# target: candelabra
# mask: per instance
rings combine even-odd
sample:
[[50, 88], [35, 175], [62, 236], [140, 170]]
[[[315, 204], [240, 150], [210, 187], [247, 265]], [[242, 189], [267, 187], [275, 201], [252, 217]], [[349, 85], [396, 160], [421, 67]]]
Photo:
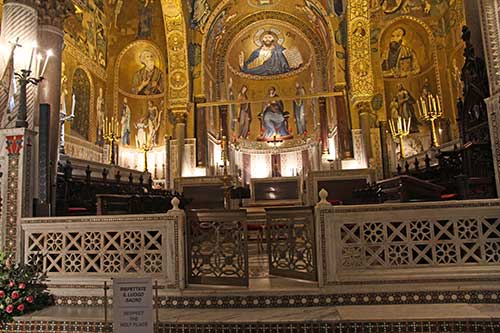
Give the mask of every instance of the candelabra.
[[105, 142], [109, 144], [110, 149], [109, 154], [109, 165], [116, 165], [116, 157], [115, 144], [118, 143], [121, 138], [119, 130], [119, 125], [118, 120], [113, 117], [109, 118], [105, 117], [104, 119], [103, 138]]
[[223, 174], [221, 178], [223, 183], [224, 197], [224, 205], [225, 209], [230, 209], [231, 194], [232, 182], [232, 177], [228, 173], [228, 167], [227, 163], [228, 159], [228, 144], [226, 136], [223, 136], [221, 142], [221, 151], [223, 163]]
[[148, 162], [147, 153], [152, 150], [153, 146], [149, 141], [149, 144], [147, 139], [146, 142], [142, 144], [139, 148], [143, 153], [144, 157], [144, 172], [148, 172]]
[[398, 139], [399, 138], [401, 159], [404, 159], [404, 151], [403, 138], [409, 135], [410, 134], [411, 118], [406, 119], [399, 116], [397, 117], [399, 118], [389, 120], [389, 125], [393, 138]]
[[437, 136], [435, 121], [443, 116], [443, 113], [440, 100], [438, 96], [434, 96], [431, 92], [422, 96], [417, 100], [417, 104], [420, 117], [422, 119], [430, 122], [431, 126], [431, 139], [433, 147], [439, 147], [438, 134]]
[[[20, 72], [15, 72], [14, 74], [19, 84], [19, 107], [16, 120], [15, 127], [19, 128], [23, 128], [28, 127], [27, 118], [27, 88], [29, 84], [37, 85], [44, 79], [43, 76], [47, 66], [49, 58], [53, 55], [51, 50], [47, 50], [45, 60], [43, 67], [40, 66], [43, 58], [41, 54], [36, 55], [37, 60], [34, 71], [36, 75], [32, 78], [32, 68], [34, 60], [37, 46], [33, 44], [29, 64], [26, 69], [21, 69]], [[19, 45], [16, 42], [15, 46]]]

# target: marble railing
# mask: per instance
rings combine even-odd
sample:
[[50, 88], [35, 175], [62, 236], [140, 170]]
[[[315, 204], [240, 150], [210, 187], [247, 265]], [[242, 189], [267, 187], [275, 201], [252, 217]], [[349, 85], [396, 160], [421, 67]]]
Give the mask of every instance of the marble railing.
[[22, 220], [24, 260], [27, 261], [36, 254], [41, 254], [43, 271], [47, 273], [49, 285], [55, 288], [74, 288], [78, 285], [89, 285], [90, 281], [105, 281], [115, 277], [129, 277], [147, 276], [157, 280], [162, 287], [174, 289], [184, 289], [184, 212], [175, 209], [166, 214], [149, 215], [101, 216], [43, 218], [30, 218]]
[[471, 201], [436, 202], [370, 205], [360, 206], [330, 206], [321, 203], [317, 206], [316, 224], [320, 286], [351, 283], [380, 283], [394, 281], [436, 281], [482, 279], [498, 279], [500, 275], [500, 200], [476, 200]]

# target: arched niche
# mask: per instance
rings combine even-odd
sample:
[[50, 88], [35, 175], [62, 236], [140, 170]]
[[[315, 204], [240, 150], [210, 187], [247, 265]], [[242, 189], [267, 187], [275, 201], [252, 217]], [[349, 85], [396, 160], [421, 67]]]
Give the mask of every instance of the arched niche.
[[120, 144], [139, 148], [137, 142], [141, 143], [145, 136], [149, 139], [153, 138], [153, 145], [158, 145], [162, 142], [159, 138], [163, 137], [167, 132], [165, 120], [167, 96], [168, 89], [166, 64], [165, 60], [166, 56], [155, 43], [144, 40], [138, 40], [126, 46], [119, 54], [115, 65], [114, 90], [114, 115], [120, 124], [123, 132], [123, 124], [129, 124], [129, 132], [128, 136], [121, 133], [122, 139]]
[[[300, 85], [303, 90], [300, 94], [308, 94], [329, 91], [331, 74], [335, 68], [329, 68], [327, 59], [328, 49], [321, 35], [297, 17], [282, 12], [272, 11], [263, 11], [248, 16], [229, 26], [223, 36], [215, 53], [212, 73], [208, 81], [206, 94], [209, 100], [222, 99], [237, 99], [239, 93], [245, 85], [248, 89], [247, 97], [251, 100], [259, 100], [267, 98], [270, 87], [276, 88], [277, 94], [282, 97], [296, 96], [297, 92], [296, 84]], [[275, 43], [285, 50], [279, 52], [287, 58], [290, 69], [263, 75], [241, 71], [239, 58], [242, 51], [243, 60], [248, 60], [252, 53], [258, 49], [261, 42], [259, 39], [266, 31], [272, 31], [275, 35]], [[311, 134], [319, 130], [319, 106], [317, 101], [307, 101], [305, 111], [307, 131], [299, 131], [294, 114], [294, 105], [292, 100], [286, 100], [283, 111], [288, 115], [286, 137], [298, 138], [306, 133]], [[263, 112], [262, 103], [252, 103], [251, 108], [252, 119], [248, 136], [242, 136], [252, 140], [259, 140], [263, 138], [263, 125], [260, 121], [259, 114]], [[229, 125], [229, 135], [233, 140], [241, 137], [239, 127], [244, 126], [238, 119], [239, 107], [231, 105], [228, 110]], [[220, 125], [215, 114], [216, 110], [208, 110], [208, 122], [209, 132], [216, 134]]]
[[325, 44], [320, 35], [301, 20], [296, 17], [282, 12], [267, 11], [255, 13], [230, 26], [225, 34], [215, 55], [215, 65], [216, 95], [218, 99], [226, 95], [223, 93], [224, 85], [226, 83], [227, 68], [229, 53], [231, 46], [236, 38], [241, 35], [241, 31], [259, 24], [272, 26], [278, 23], [282, 26], [287, 26], [289, 31], [295, 30], [308, 45], [311, 49], [311, 53], [309, 56], [313, 61], [311, 65], [314, 69], [315, 82], [317, 82], [316, 89], [321, 90], [327, 90], [331, 69], [328, 68], [327, 57], [327, 49]]
[[[381, 33], [379, 42], [380, 60], [379, 66], [381, 71], [384, 87], [387, 120], [396, 119], [397, 115], [405, 115], [412, 114], [411, 132], [404, 142], [406, 150], [406, 155], [416, 154], [428, 148], [431, 144], [429, 123], [420, 117], [416, 101], [428, 91], [439, 98], [441, 104], [443, 107], [443, 99], [441, 81], [439, 71], [437, 48], [437, 43], [430, 28], [423, 22], [416, 18], [408, 16], [402, 16], [389, 22]], [[439, 123], [440, 129], [440, 141], [447, 140], [449, 136], [450, 121], [445, 114]], [[410, 103], [402, 104], [403, 96], [409, 97]]]
[[75, 117], [71, 123], [71, 134], [78, 136], [88, 141], [91, 141], [95, 139], [95, 133], [91, 133], [91, 128], [94, 128], [95, 121], [94, 98], [94, 87], [90, 73], [84, 67], [77, 67], [73, 73], [72, 78], [72, 94], [75, 99], [75, 104], [70, 106], [74, 109]]
[[[232, 0], [220, 0], [214, 8], [206, 24], [207, 31], [203, 36], [201, 48], [201, 91], [199, 92], [209, 97], [209, 87], [206, 78], [206, 68], [211, 66], [210, 62], [215, 59], [219, 59], [220, 54], [225, 55], [225, 51], [219, 52], [220, 48], [222, 47], [220, 38], [231, 40], [235, 36], [229, 36], [229, 29], [237, 33], [248, 24], [264, 19], [276, 19], [284, 21], [292, 20], [294, 24], [302, 29], [307, 29], [311, 36], [318, 37], [310, 40], [316, 45], [335, 54], [338, 47], [335, 42], [335, 34], [331, 20], [327, 18], [331, 12], [324, 7], [323, 1], [317, 0], [307, 0], [302, 5], [302, 10], [294, 7], [290, 14], [283, 11], [271, 11], [281, 1], [272, 1], [267, 6], [259, 2], [258, 6], [254, 5], [258, 2], [248, 1], [249, 6], [264, 10], [243, 18], [243, 22], [235, 23], [242, 19], [237, 15], [229, 13]], [[327, 73], [329, 81], [345, 82], [345, 78], [335, 78], [333, 74], [334, 70], [327, 67], [323, 67], [328, 69]], [[220, 31], [217, 39], [212, 32]], [[225, 21], [231, 19], [230, 24]], [[282, 1], [281, 4], [286, 4], [286, 1]], [[237, 26], [236, 30], [233, 26]]]

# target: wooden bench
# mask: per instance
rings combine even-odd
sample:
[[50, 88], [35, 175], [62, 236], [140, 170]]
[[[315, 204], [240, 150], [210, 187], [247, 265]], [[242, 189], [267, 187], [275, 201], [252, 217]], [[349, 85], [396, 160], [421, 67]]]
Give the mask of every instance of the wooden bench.
[[126, 195], [101, 194], [96, 195], [97, 201], [97, 215], [110, 215], [133, 214], [154, 214], [165, 213], [172, 208], [171, 202], [172, 196], [154, 195]]

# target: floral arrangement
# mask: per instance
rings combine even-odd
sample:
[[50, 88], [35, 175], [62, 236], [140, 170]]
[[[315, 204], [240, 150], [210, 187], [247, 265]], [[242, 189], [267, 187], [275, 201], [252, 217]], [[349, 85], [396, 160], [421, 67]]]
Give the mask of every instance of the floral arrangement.
[[35, 256], [28, 264], [12, 264], [12, 258], [0, 252], [0, 323], [12, 321], [13, 317], [44, 308], [52, 303], [52, 299], [47, 290], [47, 286], [43, 283], [46, 277], [39, 268], [41, 260], [41, 256]]

